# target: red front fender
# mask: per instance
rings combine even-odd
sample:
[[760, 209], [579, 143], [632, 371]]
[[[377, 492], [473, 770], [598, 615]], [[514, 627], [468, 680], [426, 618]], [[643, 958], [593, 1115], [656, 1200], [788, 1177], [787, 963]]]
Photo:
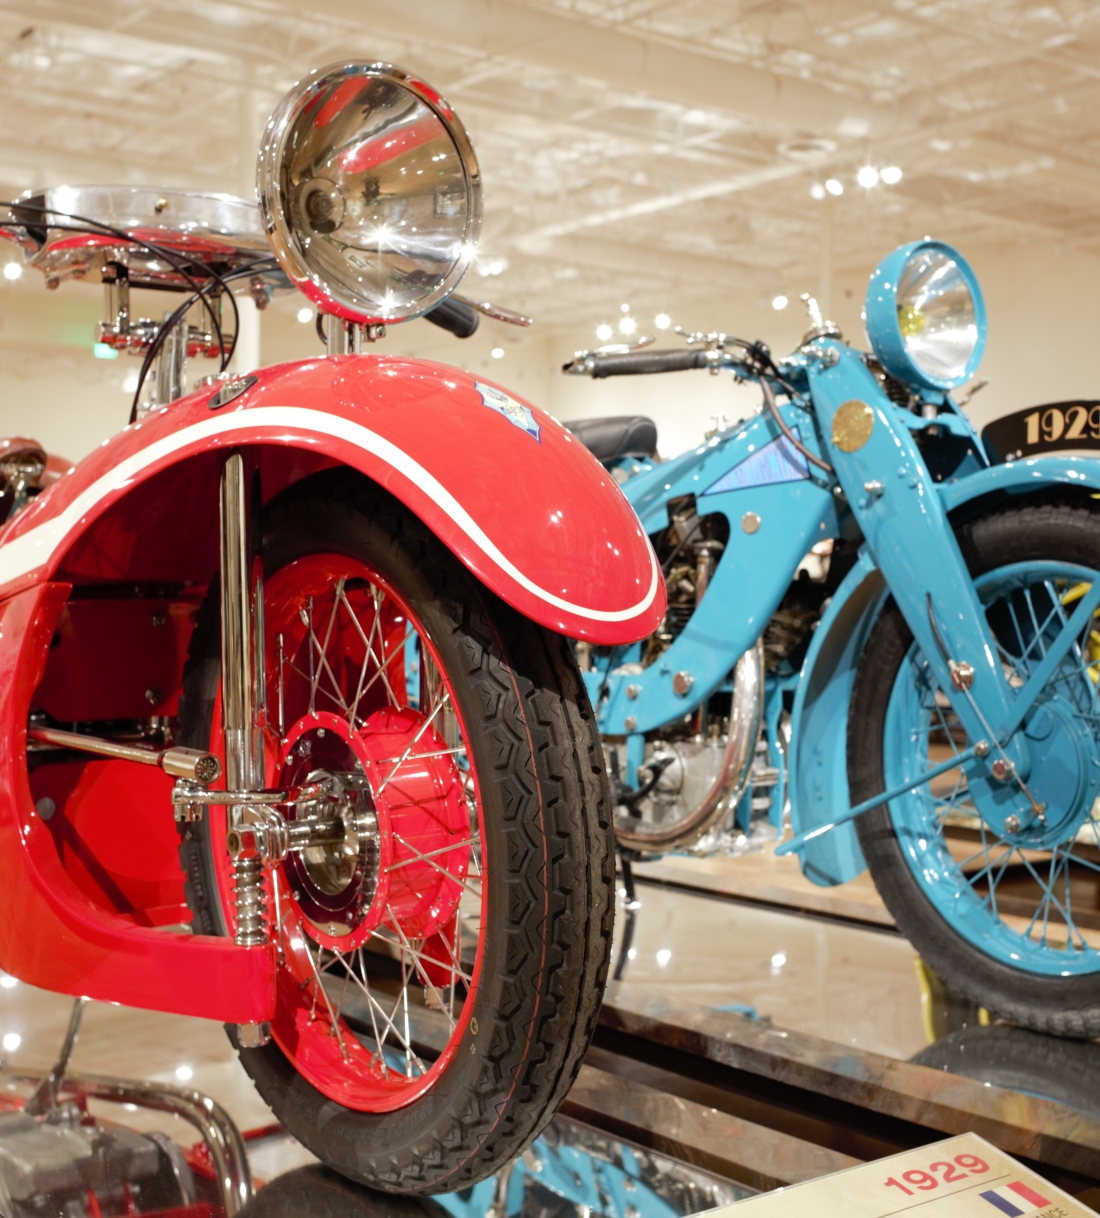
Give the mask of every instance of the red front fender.
[[317, 359], [263, 369], [250, 389], [226, 407], [210, 409], [217, 385], [194, 394], [114, 436], [21, 514], [0, 537], [0, 597], [52, 575], [75, 539], [122, 495], [161, 470], [203, 451], [242, 445], [274, 445], [305, 449], [358, 470], [389, 489], [425, 522], [487, 586], [529, 618], [565, 634], [603, 644], [630, 642], [653, 632], [665, 611], [665, 591], [659, 565], [639, 522], [617, 485], [559, 422], [489, 382], [452, 367], [404, 357], [367, 355]]

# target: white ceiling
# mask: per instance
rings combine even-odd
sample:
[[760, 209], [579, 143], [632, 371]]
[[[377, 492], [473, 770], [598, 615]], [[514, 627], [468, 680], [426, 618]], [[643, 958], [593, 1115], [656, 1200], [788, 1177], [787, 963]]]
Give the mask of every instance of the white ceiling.
[[[611, 300], [702, 300], [733, 278], [765, 297], [817, 283], [823, 271], [865, 273], [887, 248], [925, 232], [1011, 248], [1040, 236], [1094, 252], [1100, 243], [1100, 5], [1078, 0], [1044, 4], [997, 0], [896, 0], [880, 4], [727, 0], [289, 0], [163, 0], [31, 0], [0, 4], [0, 179], [9, 189], [69, 182], [136, 181], [242, 192], [251, 182], [259, 131], [282, 93], [307, 69], [345, 57], [384, 58], [419, 71], [448, 97], [471, 132], [483, 169], [485, 192], [484, 264], [507, 264], [482, 290], [559, 328], [601, 319]], [[864, 191], [853, 177], [862, 164], [901, 166], [901, 182]], [[830, 176], [844, 184], [844, 196], [819, 203], [809, 192]]]

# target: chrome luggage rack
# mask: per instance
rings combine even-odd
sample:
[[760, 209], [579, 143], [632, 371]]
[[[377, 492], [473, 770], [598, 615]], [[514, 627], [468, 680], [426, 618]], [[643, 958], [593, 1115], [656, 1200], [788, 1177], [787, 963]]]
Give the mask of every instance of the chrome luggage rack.
[[[43, 273], [47, 288], [97, 275], [105, 287], [105, 319], [99, 324], [95, 341], [113, 349], [143, 356], [130, 421], [187, 393], [185, 366], [187, 358], [202, 357], [219, 360], [218, 372], [225, 374], [241, 331], [235, 295], [247, 295], [263, 310], [275, 292], [295, 290], [274, 259], [257, 203], [229, 195], [152, 187], [120, 186], [62, 186], [23, 195], [7, 205], [10, 217], [0, 229], [21, 248], [26, 263]], [[186, 294], [185, 301], [158, 319], [132, 317], [129, 292], [132, 287]], [[225, 325], [223, 309], [227, 301], [234, 319]]]
[[291, 289], [291, 285], [274, 260], [256, 203], [229, 195], [140, 186], [62, 186], [35, 193], [27, 192], [11, 205], [13, 225], [9, 232], [23, 249], [28, 264], [42, 271], [49, 287], [98, 272], [115, 279], [118, 267], [125, 267], [132, 286], [179, 291], [193, 289], [194, 281], [226, 276], [261, 262], [264, 268], [256, 271], [271, 288]]

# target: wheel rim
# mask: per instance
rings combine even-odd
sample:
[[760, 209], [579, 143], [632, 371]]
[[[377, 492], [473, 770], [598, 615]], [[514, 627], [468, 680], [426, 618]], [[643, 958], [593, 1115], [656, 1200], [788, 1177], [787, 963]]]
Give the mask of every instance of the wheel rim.
[[[1100, 782], [1100, 634], [1095, 616], [1043, 689], [1025, 724], [1032, 743], [1033, 767], [1027, 783], [1047, 805], [1046, 826], [1036, 823], [1015, 834], [998, 835], [977, 813], [988, 788], [976, 779], [970, 789], [962, 767], [891, 801], [890, 815], [902, 852], [920, 888], [949, 925], [984, 954], [1012, 968], [1040, 976], [1073, 977], [1100, 972], [1100, 901], [1100, 824], [1096, 811]], [[1021, 687], [1069, 618], [1073, 605], [1097, 573], [1070, 563], [1034, 562], [1002, 567], [975, 580], [1010, 686]], [[883, 745], [886, 788], [901, 784], [966, 748], [964, 733], [916, 643], [912, 645], [900, 668], [888, 704]], [[1028, 803], [1020, 791], [1002, 789], [1002, 812], [1018, 811], [1025, 827]]]
[[[290, 855], [268, 880], [268, 911], [279, 951], [272, 1037], [300, 1074], [327, 1097], [357, 1111], [384, 1112], [408, 1105], [432, 1087], [446, 1070], [469, 1023], [483, 955], [485, 902], [481, 805], [462, 718], [438, 654], [420, 619], [390, 583], [357, 559], [317, 553], [290, 563], [267, 580], [264, 601], [267, 702], [266, 758], [269, 784], [299, 786], [319, 772], [347, 775], [363, 789], [370, 813], [360, 835]], [[232, 934], [231, 873], [224, 841], [224, 809], [212, 809], [211, 837], [224, 910]], [[433, 1062], [417, 1036], [417, 1016], [426, 1006], [446, 1017], [449, 1039]], [[378, 982], [379, 964], [390, 974]]]

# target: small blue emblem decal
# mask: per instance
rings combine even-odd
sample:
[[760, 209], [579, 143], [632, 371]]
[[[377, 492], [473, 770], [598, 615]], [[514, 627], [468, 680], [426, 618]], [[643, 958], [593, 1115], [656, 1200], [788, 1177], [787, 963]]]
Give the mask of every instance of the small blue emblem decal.
[[540, 428], [529, 408], [521, 404], [499, 389], [475, 381], [474, 386], [485, 405], [502, 415], [510, 422], [540, 442]]
[[[763, 485], [804, 480], [810, 478], [807, 460], [781, 435], [746, 458], [705, 490], [703, 496]], [[791, 432], [801, 440], [797, 427]]]

